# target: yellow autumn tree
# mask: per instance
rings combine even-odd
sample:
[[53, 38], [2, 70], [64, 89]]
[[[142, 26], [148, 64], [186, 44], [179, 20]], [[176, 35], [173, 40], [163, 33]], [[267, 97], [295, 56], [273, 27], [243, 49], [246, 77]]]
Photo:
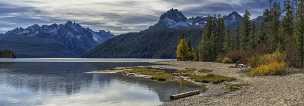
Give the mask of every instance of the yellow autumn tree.
[[192, 54], [189, 50], [191, 49], [188, 44], [186, 40], [184, 35], [181, 35], [181, 36], [178, 43], [176, 52], [176, 56], [178, 61], [184, 61], [191, 60], [190, 57], [191, 59], [191, 54]]

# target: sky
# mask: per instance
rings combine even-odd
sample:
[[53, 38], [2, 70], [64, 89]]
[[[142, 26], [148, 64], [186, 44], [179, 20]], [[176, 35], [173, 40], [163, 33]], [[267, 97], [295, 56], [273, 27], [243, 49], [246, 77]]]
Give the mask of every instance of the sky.
[[254, 17], [261, 15], [263, 10], [268, 7], [268, 0], [0, 0], [0, 32], [4, 32], [19, 27], [26, 27], [34, 24], [45, 25], [43, 24], [62, 23], [68, 20], [74, 21], [84, 26], [97, 30], [103, 30], [110, 31], [115, 34], [118, 34], [143, 30], [156, 23], [158, 20], [161, 14], [172, 8], [181, 10], [187, 17], [198, 16], [203, 16], [217, 14], [221, 14], [226, 15], [233, 11], [237, 11], [243, 13], [248, 8]]

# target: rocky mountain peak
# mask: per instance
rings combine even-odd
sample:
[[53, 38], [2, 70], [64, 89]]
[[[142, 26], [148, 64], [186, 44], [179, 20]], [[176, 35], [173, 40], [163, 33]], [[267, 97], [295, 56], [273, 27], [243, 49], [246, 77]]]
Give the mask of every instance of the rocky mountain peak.
[[226, 18], [228, 18], [232, 20], [242, 19], [241, 18], [243, 17], [237, 12], [235, 11], [226, 16]]
[[37, 24], [35, 24], [28, 27], [30, 29], [37, 29], [41, 27]]
[[224, 19], [226, 27], [228, 27], [232, 29], [234, 29], [238, 28], [241, 22], [242, 18], [242, 16], [237, 12], [235, 11], [231, 13], [226, 16], [224, 16]]
[[182, 12], [177, 9], [170, 9], [170, 10], [163, 14], [162, 14], [160, 18], [161, 20], [168, 19], [174, 20], [175, 22], [186, 21], [187, 19], [183, 14]]

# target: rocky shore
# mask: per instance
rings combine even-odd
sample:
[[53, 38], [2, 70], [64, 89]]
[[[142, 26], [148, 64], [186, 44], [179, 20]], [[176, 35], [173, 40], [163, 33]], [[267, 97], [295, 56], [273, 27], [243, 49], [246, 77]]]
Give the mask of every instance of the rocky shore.
[[194, 96], [165, 103], [161, 106], [304, 106], [304, 71], [300, 70], [290, 69], [288, 70], [288, 74], [280, 76], [270, 76], [254, 77], [250, 77], [237, 68], [230, 68], [233, 64], [210, 63], [202, 62], [175, 62], [165, 62], [166, 65], [160, 65], [159, 67], [175, 68], [179, 69], [190, 68], [201, 69], [201, 68], [214, 70], [211, 73], [237, 78], [238, 80], [234, 82], [228, 83], [229, 84], [233, 83], [245, 85], [240, 87], [236, 90], [232, 89], [227, 89], [227, 83], [217, 84], [207, 84], [208, 90], [200, 95]]

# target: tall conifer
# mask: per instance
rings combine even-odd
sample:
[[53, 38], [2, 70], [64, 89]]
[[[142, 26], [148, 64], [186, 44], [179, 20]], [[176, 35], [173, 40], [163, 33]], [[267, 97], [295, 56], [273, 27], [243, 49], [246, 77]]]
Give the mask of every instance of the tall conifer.
[[303, 67], [304, 65], [304, 0], [298, 0], [297, 18], [297, 46], [299, 57], [299, 62], [301, 67]]
[[244, 15], [243, 18], [240, 28], [240, 36], [241, 40], [240, 45], [242, 50], [246, 50], [250, 49], [250, 43], [249, 45], [250, 39], [251, 27], [250, 12], [247, 10], [246, 10]]

